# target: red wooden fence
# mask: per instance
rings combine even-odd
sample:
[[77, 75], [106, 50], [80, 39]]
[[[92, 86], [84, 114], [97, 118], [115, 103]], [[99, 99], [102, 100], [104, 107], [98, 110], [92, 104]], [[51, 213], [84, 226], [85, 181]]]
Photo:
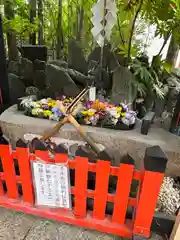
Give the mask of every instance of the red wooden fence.
[[[132, 160], [122, 163], [117, 167], [111, 166], [109, 161], [99, 160], [95, 163], [88, 162], [88, 158], [77, 153], [75, 160], [69, 160], [67, 154], [59, 146], [54, 159], [50, 159], [46, 147], [40, 142], [37, 144], [35, 154], [30, 154], [27, 145], [20, 140], [17, 143], [16, 151], [13, 152], [8, 142], [2, 136], [0, 139], [0, 154], [2, 165], [0, 175], [0, 206], [10, 208], [30, 214], [34, 214], [67, 223], [126, 237], [132, 237], [136, 239], [140, 236], [149, 237], [151, 224], [161, 184], [163, 179], [167, 161], [167, 158], [158, 146], [147, 148], [144, 160], [144, 167], [141, 172], [134, 169], [134, 164]], [[48, 162], [60, 163], [67, 162], [70, 169], [75, 169], [75, 186], [71, 188], [71, 192], [74, 197], [74, 206], [72, 210], [43, 208], [35, 206], [35, 202], [30, 162], [34, 159], [34, 155]], [[87, 188], [88, 176], [88, 172], [94, 172], [96, 175], [95, 190], [91, 190]], [[130, 191], [132, 180], [139, 180], [139, 187], [137, 197], [135, 198], [130, 197]], [[114, 193], [108, 193], [109, 176], [117, 176], [117, 185]], [[106, 206], [108, 202], [114, 203], [114, 206], [112, 215], [106, 215]], [[129, 206], [134, 207], [133, 219], [126, 219], [126, 213]], [[94, 198], [93, 211], [87, 210], [87, 198]], [[17, 159], [20, 175], [16, 175], [14, 160]], [[18, 184], [22, 184], [22, 194], [18, 193]], [[6, 182], [7, 192], [3, 186]]]

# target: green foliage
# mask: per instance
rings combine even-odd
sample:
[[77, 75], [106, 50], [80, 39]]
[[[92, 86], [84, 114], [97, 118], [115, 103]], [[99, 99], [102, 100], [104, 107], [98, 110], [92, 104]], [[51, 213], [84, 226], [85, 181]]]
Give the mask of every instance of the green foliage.
[[[141, 96], [145, 96], [147, 92], [151, 91], [152, 93], [157, 95], [162, 98], [163, 96], [163, 84], [161, 80], [164, 72], [171, 72], [171, 67], [165, 61], [161, 61], [160, 56], [155, 58], [151, 67], [146, 63], [137, 59], [145, 50], [147, 46], [142, 44], [142, 41], [136, 38], [136, 35], [143, 33], [148, 24], [156, 26], [156, 36], [164, 37], [165, 41], [173, 32], [173, 34], [180, 45], [180, 0], [143, 0], [143, 4], [137, 20], [135, 24], [135, 28], [133, 32], [132, 29], [133, 21], [136, 15], [140, 0], [116, 0], [117, 10], [117, 24], [113, 27], [110, 44], [113, 50], [121, 55], [128, 56], [129, 40], [132, 33], [133, 33], [131, 48], [131, 60], [130, 64], [131, 68], [137, 80], [133, 84], [134, 88], [138, 91]], [[91, 20], [92, 14], [91, 9], [93, 5], [98, 0], [62, 0], [62, 21], [63, 45], [63, 51], [64, 55], [67, 55], [68, 38], [76, 38], [80, 27], [80, 13], [83, 9], [83, 21], [80, 39], [82, 47], [86, 56], [92, 51], [96, 44], [91, 33], [92, 25]], [[4, 18], [3, 25], [5, 32], [12, 30], [16, 32], [18, 39], [28, 43], [30, 33], [37, 32], [40, 24], [38, 17], [36, 17], [35, 22], [32, 24], [29, 19], [29, 1], [25, 0], [5, 0], [9, 1], [14, 12], [14, 16], [12, 19]], [[56, 49], [58, 28], [58, 13], [59, 9], [58, 4], [59, 0], [42, 0], [43, 6], [43, 30], [45, 43], [48, 48], [52, 50]]]
[[156, 25], [157, 29], [156, 34], [156, 36], [158, 36], [166, 38], [166, 37], [171, 35], [172, 32], [175, 33], [180, 45], [180, 1], [178, 0], [150, 0], [152, 1], [146, 0], [143, 9], [142, 13], [144, 18], [145, 18], [152, 24]]
[[157, 95], [160, 98], [164, 98], [164, 91], [163, 84], [160, 80], [156, 71], [145, 62], [141, 61], [137, 59], [133, 59], [135, 60], [131, 63], [131, 69], [135, 76], [135, 82], [132, 82], [132, 83], [141, 97], [145, 97], [147, 93], [149, 93], [153, 95]]

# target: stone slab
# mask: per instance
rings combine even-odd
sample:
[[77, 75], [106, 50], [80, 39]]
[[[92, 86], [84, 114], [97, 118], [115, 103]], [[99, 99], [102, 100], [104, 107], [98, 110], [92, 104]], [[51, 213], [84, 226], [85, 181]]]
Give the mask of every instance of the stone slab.
[[[172, 176], [180, 176], [180, 138], [168, 132], [161, 128], [152, 125], [147, 136], [140, 133], [140, 126], [130, 131], [115, 130], [100, 128], [85, 126], [83, 126], [84, 131], [92, 137], [94, 141], [104, 146], [113, 159], [112, 162], [113, 165], [118, 165], [120, 161], [120, 157], [127, 153], [133, 157], [135, 161], [138, 168], [141, 166], [141, 162], [144, 156], [145, 151], [146, 147], [158, 145], [162, 148], [167, 155], [169, 160], [167, 169], [166, 174]], [[24, 134], [29, 133], [37, 134], [41, 135], [46, 132], [53, 128], [56, 124], [56, 122], [42, 119], [35, 118], [24, 116], [22, 112], [17, 112], [17, 106], [14, 105], [1, 114], [0, 119], [0, 125], [2, 129], [4, 134], [10, 139], [12, 144], [14, 145], [15, 141], [19, 139], [24, 137]], [[56, 136], [57, 137], [78, 141], [82, 141], [82, 139], [79, 135], [74, 127], [67, 123]]]
[[[46, 219], [42, 219], [38, 217], [32, 215], [28, 215], [3, 208], [0, 207], [0, 240], [119, 240], [120, 237], [99, 232], [77, 227], [63, 223], [53, 221], [49, 221]], [[150, 240], [163, 240], [164, 238], [153, 232]], [[122, 238], [122, 240], [131, 240], [126, 238]]]
[[31, 215], [26, 215], [22, 213], [17, 212], [8, 210], [0, 207], [0, 240], [116, 240], [119, 238], [116, 236], [110, 235], [103, 233], [89, 230], [82, 228], [77, 227], [63, 223], [53, 221], [49, 221], [45, 219], [41, 219], [35, 216]]

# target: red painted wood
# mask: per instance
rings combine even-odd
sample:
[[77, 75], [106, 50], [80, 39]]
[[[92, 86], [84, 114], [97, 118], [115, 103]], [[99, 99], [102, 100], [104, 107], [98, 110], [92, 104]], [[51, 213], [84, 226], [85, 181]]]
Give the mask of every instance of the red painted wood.
[[0, 179], [0, 196], [3, 196], [4, 195], [3, 184], [2, 186], [2, 181]]
[[[43, 161], [47, 163], [51, 162], [49, 158], [49, 154], [48, 151], [43, 151], [37, 150], [36, 149], [35, 154], [36, 159], [35, 160]], [[52, 161], [53, 163], [53, 160]]]
[[110, 162], [100, 160], [97, 162], [96, 179], [96, 183], [94, 197], [94, 208], [93, 215], [96, 219], [100, 219], [103, 220], [105, 217], [106, 201], [107, 203], [108, 189], [109, 178], [110, 168]]
[[[30, 173], [30, 164], [29, 159], [34, 159], [34, 157], [28, 155], [27, 149], [17, 148], [17, 151], [12, 154], [12, 152], [9, 145], [0, 145], [0, 155], [5, 173], [0, 173], [0, 180], [4, 179], [8, 188], [8, 192], [7, 196], [0, 196], [0, 201], [0, 206], [15, 209], [26, 213], [30, 213], [69, 223], [75, 225], [110, 233], [126, 237], [131, 237], [132, 233], [148, 237], [150, 232], [150, 227], [155, 208], [158, 195], [164, 174], [145, 171], [145, 173], [137, 171], [133, 171], [133, 166], [123, 164], [119, 167], [110, 167], [110, 162], [98, 160], [97, 164], [93, 163], [88, 163], [88, 159], [79, 157], [74, 161], [69, 161], [67, 155], [63, 154], [56, 154], [55, 159], [55, 163], [63, 163], [68, 162], [69, 168], [76, 168], [75, 187], [70, 189], [75, 196], [75, 201], [74, 216], [72, 211], [65, 211], [61, 209], [51, 209], [47, 208], [33, 207], [33, 194], [32, 181]], [[130, 184], [132, 179], [141, 180], [141, 186], [139, 196], [137, 200], [129, 197]], [[125, 215], [128, 204], [137, 207], [133, 228], [132, 221], [128, 221], [124, 224]], [[109, 175], [118, 176], [118, 181], [116, 195], [108, 193], [108, 189]], [[96, 186], [95, 191], [89, 190], [87, 188], [88, 169], [96, 173]], [[41, 160], [47, 162], [53, 162], [49, 156], [48, 151], [38, 151], [34, 154]], [[115, 203], [113, 217], [105, 216], [105, 210], [107, 201]], [[86, 202], [87, 196], [93, 198], [94, 198], [94, 208], [93, 213], [89, 212], [86, 212]], [[19, 198], [17, 190], [17, 182], [22, 183], [24, 196], [24, 200], [29, 204], [27, 205]], [[20, 169], [20, 176], [15, 175], [13, 156], [17, 157]], [[0, 195], [4, 193], [3, 192], [0, 183]]]
[[32, 172], [30, 163], [30, 159], [29, 152], [27, 148], [21, 148], [17, 147], [16, 151], [16, 155], [18, 160], [20, 171], [20, 179], [22, 184], [23, 196], [23, 200], [26, 202], [33, 204], [34, 202], [33, 186], [32, 181]]
[[[128, 201], [128, 205], [131, 206], [136, 206], [137, 204], [137, 200], [134, 198], [129, 198]], [[115, 194], [110, 194], [110, 192], [107, 196], [107, 201], [110, 202], [114, 203], [115, 199]], [[94, 198], [94, 194], [95, 195], [93, 190], [89, 190], [88, 188], [87, 193], [87, 197], [90, 198]], [[75, 188], [73, 187], [71, 187], [71, 193], [74, 194], [75, 194]]]
[[144, 177], [140, 190], [137, 206], [134, 225], [134, 231], [133, 229], [134, 234], [140, 234], [144, 236], [149, 237], [150, 233], [150, 229], [156, 205], [160, 189], [164, 176], [164, 174], [155, 172], [145, 171], [144, 176]]
[[17, 199], [18, 197], [17, 185], [15, 171], [14, 165], [14, 161], [11, 155], [11, 149], [9, 145], [0, 145], [0, 154], [2, 162], [4, 173], [4, 179], [6, 183], [7, 189], [7, 194], [9, 198]]
[[116, 192], [114, 203], [115, 203], [114, 206], [113, 216], [112, 218], [113, 222], [119, 223], [120, 224], [124, 224], [125, 220], [126, 213], [128, 205], [129, 200], [129, 196], [131, 185], [133, 174], [134, 169], [134, 165], [122, 164], [120, 164], [119, 170], [117, 187]]
[[85, 217], [86, 215], [86, 208], [87, 194], [87, 190], [88, 172], [88, 159], [86, 158], [77, 157], [75, 161], [76, 161], [75, 176], [75, 203], [74, 212], [75, 216], [81, 217]]
[[69, 159], [67, 154], [56, 154], [55, 157], [55, 163], [63, 163], [63, 164], [67, 163], [68, 165], [68, 161]]

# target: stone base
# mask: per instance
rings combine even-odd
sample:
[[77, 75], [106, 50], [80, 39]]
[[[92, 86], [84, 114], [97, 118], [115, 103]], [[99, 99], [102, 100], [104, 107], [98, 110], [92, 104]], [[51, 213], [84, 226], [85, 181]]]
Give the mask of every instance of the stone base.
[[[141, 164], [141, 160], [143, 160], [145, 149], [150, 146], [159, 145], [164, 151], [167, 155], [169, 160], [167, 169], [166, 174], [170, 176], [180, 176], [180, 138], [168, 132], [163, 129], [156, 127], [152, 125], [148, 134], [149, 135], [142, 135], [140, 132], [140, 125], [135, 129], [130, 131], [114, 130], [92, 127], [87, 126], [83, 126], [84, 131], [88, 133], [94, 140], [96, 142], [104, 146], [109, 154], [112, 158], [112, 165], [119, 165], [121, 156], [127, 153], [132, 156], [136, 163], [137, 168], [140, 168]], [[9, 138], [13, 146], [15, 146], [15, 142], [20, 138], [24, 139], [24, 134], [30, 133], [42, 135], [46, 132], [52, 129], [56, 124], [56, 122], [47, 120], [29, 117], [25, 116], [22, 112], [17, 112], [17, 107], [18, 106], [14, 105], [1, 114], [0, 119], [0, 125], [4, 134]], [[78, 141], [82, 141], [82, 139], [79, 135], [75, 128], [69, 124], [66, 124], [56, 136], [56, 137]]]

